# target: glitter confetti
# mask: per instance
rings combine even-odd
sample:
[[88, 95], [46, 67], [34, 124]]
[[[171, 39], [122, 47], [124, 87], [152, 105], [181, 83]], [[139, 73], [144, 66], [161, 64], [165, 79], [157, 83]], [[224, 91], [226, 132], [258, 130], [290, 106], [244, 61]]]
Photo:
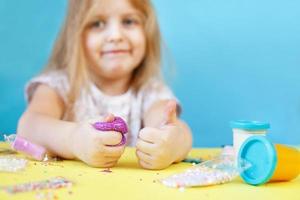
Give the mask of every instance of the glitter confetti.
[[16, 172], [25, 169], [27, 165], [28, 161], [24, 159], [8, 156], [3, 156], [5, 157], [0, 157], [0, 171], [5, 172]]
[[50, 160], [52, 161], [45, 161], [40, 163], [40, 165], [47, 167], [49, 166], [53, 166], [63, 168], [65, 167], [61, 164], [58, 163], [60, 162], [54, 161]]
[[62, 177], [57, 177], [50, 179], [41, 181], [33, 182], [31, 182], [20, 184], [9, 186], [0, 187], [0, 189], [5, 191], [8, 193], [13, 194], [25, 192], [29, 192], [41, 190], [46, 189], [56, 189], [68, 187], [70, 187], [74, 184], [72, 182]]

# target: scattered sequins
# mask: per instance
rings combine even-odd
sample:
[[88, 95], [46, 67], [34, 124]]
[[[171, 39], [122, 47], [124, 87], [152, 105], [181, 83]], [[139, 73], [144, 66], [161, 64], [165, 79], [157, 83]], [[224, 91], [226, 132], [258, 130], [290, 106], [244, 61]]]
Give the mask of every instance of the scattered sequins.
[[20, 184], [9, 186], [0, 187], [0, 188], [8, 193], [13, 194], [24, 192], [28, 192], [41, 190], [46, 189], [56, 189], [68, 187], [70, 187], [74, 184], [72, 182], [62, 177], [57, 177], [47, 180], [39, 181], [35, 182], [31, 182]]
[[16, 172], [25, 169], [27, 165], [28, 161], [24, 159], [13, 157], [7, 156], [3, 156], [5, 157], [0, 157], [0, 171], [7, 172]]
[[56, 162], [43, 161], [45, 162], [41, 162], [41, 165], [46, 167], [49, 166], [54, 166], [62, 168], [64, 168], [64, 166]]

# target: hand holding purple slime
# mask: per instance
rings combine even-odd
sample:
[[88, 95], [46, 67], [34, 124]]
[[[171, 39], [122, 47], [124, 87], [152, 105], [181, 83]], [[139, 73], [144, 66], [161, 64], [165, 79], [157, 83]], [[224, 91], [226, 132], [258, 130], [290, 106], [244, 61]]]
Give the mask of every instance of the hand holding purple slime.
[[93, 124], [93, 127], [98, 130], [101, 131], [113, 131], [120, 132], [122, 135], [122, 139], [119, 144], [113, 145], [106, 145], [109, 146], [121, 146], [125, 144], [126, 144], [126, 139], [125, 135], [128, 131], [127, 125], [125, 121], [121, 118], [119, 117], [115, 117], [113, 121], [109, 122], [97, 122]]

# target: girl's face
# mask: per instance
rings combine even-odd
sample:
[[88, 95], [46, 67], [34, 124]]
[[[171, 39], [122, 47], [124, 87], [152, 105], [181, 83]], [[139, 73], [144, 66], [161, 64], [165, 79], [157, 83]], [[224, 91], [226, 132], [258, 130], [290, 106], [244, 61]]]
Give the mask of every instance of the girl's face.
[[84, 36], [84, 46], [88, 61], [92, 68], [92, 72], [104, 79], [116, 79], [126, 77], [129, 79], [134, 69], [137, 68], [144, 58], [146, 49], [146, 40], [144, 30], [144, 25], [143, 15], [138, 10], [133, 7], [128, 0], [102, 0], [99, 4], [94, 15], [94, 17], [87, 26]]

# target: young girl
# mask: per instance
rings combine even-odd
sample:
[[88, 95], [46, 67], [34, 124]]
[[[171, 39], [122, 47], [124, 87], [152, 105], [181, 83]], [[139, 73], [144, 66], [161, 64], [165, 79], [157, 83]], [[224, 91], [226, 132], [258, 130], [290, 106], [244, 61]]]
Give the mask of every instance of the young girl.
[[128, 123], [127, 145], [136, 147], [136, 154], [141, 166], [148, 169], [162, 169], [167, 167], [171, 164], [182, 160], [190, 150], [192, 141], [190, 131], [187, 125], [176, 117], [177, 105], [173, 94], [160, 78], [160, 34], [154, 11], [150, 0], [69, 0], [69, 7], [68, 14], [47, 66], [44, 72], [30, 81], [26, 88], [26, 93], [29, 104], [18, 124], [18, 135], [43, 146], [51, 153], [69, 159], [79, 159], [92, 166], [99, 167], [111, 167], [115, 165], [122, 154], [126, 146], [111, 146], [119, 143], [122, 137], [120, 133], [112, 131], [98, 131], [91, 126], [91, 122], [102, 121], [112, 121], [115, 115], [121, 117]]

